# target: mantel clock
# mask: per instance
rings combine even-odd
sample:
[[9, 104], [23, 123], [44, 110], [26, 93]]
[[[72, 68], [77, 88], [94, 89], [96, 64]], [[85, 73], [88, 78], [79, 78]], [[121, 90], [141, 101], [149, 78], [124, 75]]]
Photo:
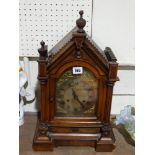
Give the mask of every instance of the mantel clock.
[[40, 113], [33, 142], [33, 149], [37, 151], [52, 151], [54, 147], [61, 146], [89, 146], [94, 147], [96, 151], [112, 151], [115, 147], [114, 143], [115, 139], [110, 123], [110, 116], [113, 88], [114, 84], [117, 80], [117, 73], [118, 65], [117, 60], [110, 47], [106, 47], [103, 52], [92, 39], [84, 30], [86, 23], [85, 19], [83, 19], [83, 11], [79, 11], [80, 17], [76, 22], [76, 27], [71, 30], [58, 44], [48, 51], [47, 47], [43, 41], [41, 43], [41, 47], [38, 51], [40, 56], [38, 62], [38, 79], [40, 83], [40, 102], [41, 106]]

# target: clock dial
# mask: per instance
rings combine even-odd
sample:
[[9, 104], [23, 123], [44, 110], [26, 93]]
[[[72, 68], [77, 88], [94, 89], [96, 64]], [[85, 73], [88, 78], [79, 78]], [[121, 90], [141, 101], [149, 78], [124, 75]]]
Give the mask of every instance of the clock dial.
[[59, 116], [94, 116], [95, 114], [95, 109], [97, 101], [98, 83], [97, 79], [94, 76], [91, 72], [84, 68], [82, 74], [76, 75], [72, 74], [72, 69], [67, 70], [59, 79], [56, 84], [56, 115]]

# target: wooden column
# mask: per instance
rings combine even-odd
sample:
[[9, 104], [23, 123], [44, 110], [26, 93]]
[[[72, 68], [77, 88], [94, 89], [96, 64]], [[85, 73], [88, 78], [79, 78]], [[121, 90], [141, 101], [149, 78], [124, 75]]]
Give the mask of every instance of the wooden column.
[[44, 41], [43, 41], [39, 44], [41, 44], [41, 48], [39, 49], [38, 50], [39, 54], [38, 67], [38, 79], [40, 82], [40, 87], [41, 91], [39, 92], [41, 92], [40, 97], [41, 113], [41, 121], [46, 121], [47, 117], [45, 116], [46, 112], [46, 111], [45, 107], [46, 109], [47, 99], [47, 95], [46, 97], [47, 93], [46, 94], [47, 90], [47, 84], [48, 78], [46, 70], [47, 70], [47, 46], [46, 46]]
[[106, 47], [105, 51], [104, 51], [109, 62], [109, 67], [108, 80], [106, 82], [107, 89], [106, 94], [106, 100], [105, 107], [104, 120], [102, 130], [104, 136], [106, 136], [110, 135], [112, 128], [111, 130], [110, 119], [111, 108], [112, 102], [113, 88], [114, 84], [118, 79], [117, 77], [118, 63], [116, 62], [117, 60], [114, 54], [109, 47]]
[[108, 81], [106, 83], [107, 88], [106, 95], [105, 111], [104, 116], [105, 114], [104, 118], [104, 122], [106, 123], [109, 123], [110, 121], [110, 116], [111, 108], [112, 98], [113, 88], [114, 82]]
[[112, 102], [113, 88], [115, 82], [118, 81], [117, 77], [118, 63], [116, 62], [117, 60], [114, 54], [110, 48], [108, 47], [106, 47], [105, 51], [104, 51], [107, 58], [109, 62], [109, 67], [108, 80], [106, 82], [107, 90], [106, 95], [107, 93], [106, 97], [106, 101], [105, 108], [106, 110], [104, 118], [104, 123], [110, 123], [110, 118], [111, 106]]
[[38, 79], [40, 83], [40, 92], [41, 92], [40, 96], [41, 112], [41, 116], [37, 124], [36, 130], [33, 141], [33, 145], [32, 146], [35, 151], [53, 151], [53, 143], [49, 136], [48, 135], [48, 123], [47, 125], [48, 119], [48, 83], [47, 66], [48, 62], [47, 47], [44, 41], [43, 41], [40, 43], [42, 48], [38, 49], [39, 54], [38, 67]]
[[118, 80], [117, 77], [118, 63], [116, 62], [117, 60], [113, 53], [109, 47], [107, 47], [104, 51], [109, 63], [109, 69], [108, 78], [106, 82], [106, 98], [105, 105], [104, 110], [105, 108], [103, 123], [101, 129], [101, 136], [99, 140], [96, 145], [96, 151], [98, 152], [105, 151], [103, 152], [112, 151], [115, 147], [114, 142], [115, 144], [115, 139], [110, 122], [110, 116], [112, 100], [113, 90], [114, 83]]

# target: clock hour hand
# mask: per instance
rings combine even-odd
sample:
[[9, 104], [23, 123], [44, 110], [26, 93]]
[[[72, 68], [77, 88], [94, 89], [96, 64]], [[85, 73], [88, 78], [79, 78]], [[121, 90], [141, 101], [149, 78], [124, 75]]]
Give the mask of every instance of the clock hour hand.
[[85, 106], [83, 104], [79, 99], [75, 91], [74, 90], [73, 88], [72, 90], [74, 99], [78, 101], [80, 104], [83, 110], [84, 109], [85, 111]]

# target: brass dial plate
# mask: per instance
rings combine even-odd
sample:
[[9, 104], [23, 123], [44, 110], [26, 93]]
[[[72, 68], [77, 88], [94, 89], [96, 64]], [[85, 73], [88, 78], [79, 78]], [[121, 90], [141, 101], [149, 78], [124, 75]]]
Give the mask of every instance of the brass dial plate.
[[72, 69], [67, 70], [59, 79], [56, 84], [56, 116], [94, 116], [95, 114], [95, 109], [97, 101], [98, 91], [98, 81], [91, 72], [84, 68], [83, 69], [83, 74], [78, 75], [74, 75], [73, 76]]

